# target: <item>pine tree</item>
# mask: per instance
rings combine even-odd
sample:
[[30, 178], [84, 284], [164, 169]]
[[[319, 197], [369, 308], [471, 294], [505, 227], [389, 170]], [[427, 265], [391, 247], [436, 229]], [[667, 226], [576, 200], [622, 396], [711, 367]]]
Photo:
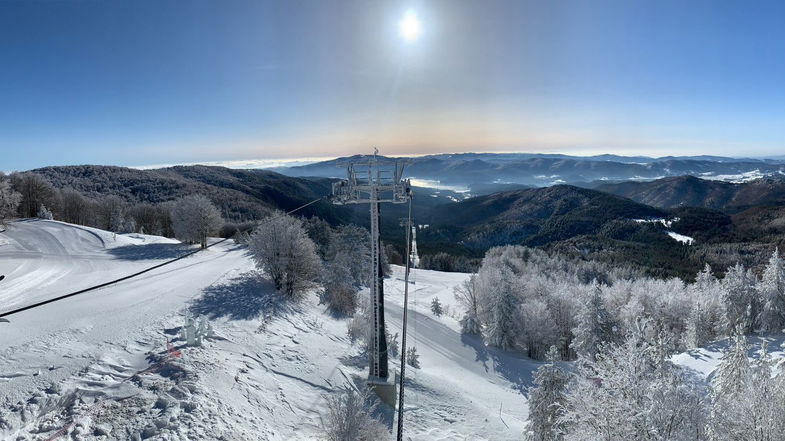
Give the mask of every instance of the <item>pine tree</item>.
[[727, 321], [730, 330], [734, 330], [740, 325], [743, 327], [745, 335], [757, 329], [757, 325], [761, 307], [760, 302], [755, 290], [755, 279], [751, 272], [745, 269], [742, 265], [737, 263], [736, 265], [728, 269], [721, 283], [721, 288], [724, 302], [726, 306]]
[[529, 406], [529, 413], [528, 424], [524, 439], [528, 441], [559, 441], [563, 439], [563, 424], [558, 420], [564, 408], [566, 388], [569, 380], [568, 376], [559, 366], [554, 363], [558, 356], [558, 350], [553, 345], [548, 353], [549, 362], [538, 368], [534, 375], [534, 383], [537, 387], [530, 387], [528, 400]]
[[749, 379], [751, 369], [747, 355], [749, 347], [743, 332], [742, 328], [738, 327], [732, 339], [732, 344], [727, 351], [725, 351], [712, 382], [712, 392], [715, 397], [725, 396], [732, 397], [744, 390], [746, 381]]
[[763, 308], [761, 316], [761, 327], [764, 332], [775, 333], [781, 332], [785, 326], [785, 267], [777, 249], [775, 249], [764, 271], [763, 276], [758, 286], [760, 291], [763, 302]]
[[494, 286], [492, 283], [490, 291], [487, 296], [487, 304], [485, 336], [490, 345], [504, 349], [510, 349], [514, 347], [516, 342], [516, 311], [518, 304], [518, 300], [512, 288], [512, 275], [510, 271], [506, 269], [495, 269], [494, 274], [499, 283]]
[[443, 309], [441, 303], [438, 298], [439, 297], [434, 297], [432, 300], [431, 305], [431, 309], [432, 313], [438, 317], [440, 317], [443, 313]]
[[419, 355], [417, 351], [415, 346], [410, 346], [406, 351], [406, 363], [415, 368], [420, 368]]
[[587, 301], [579, 315], [576, 327], [573, 329], [574, 339], [572, 343], [572, 347], [578, 355], [594, 361], [602, 343], [617, 341], [618, 325], [606, 308], [602, 298], [602, 291], [599, 285], [595, 282], [588, 296]]

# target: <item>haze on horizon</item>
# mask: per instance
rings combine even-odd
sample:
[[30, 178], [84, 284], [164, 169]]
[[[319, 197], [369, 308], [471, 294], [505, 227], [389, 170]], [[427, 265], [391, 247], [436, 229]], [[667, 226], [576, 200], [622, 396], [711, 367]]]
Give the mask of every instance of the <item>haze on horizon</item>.
[[[534, 1], [502, 0], [487, 2], [456, 0], [381, 2], [348, 1], [322, 2], [212, 1], [178, 2], [20, 1], [0, 1], [0, 170], [80, 163], [135, 165], [340, 156], [370, 151], [373, 144], [389, 155], [422, 154], [455, 151], [521, 151], [576, 154], [769, 156], [785, 153], [785, 87], [780, 76], [785, 69], [785, 29], [780, 24], [785, 8], [782, 2], [716, 2]], [[419, 21], [416, 34], [401, 32], [400, 21], [413, 12]]]

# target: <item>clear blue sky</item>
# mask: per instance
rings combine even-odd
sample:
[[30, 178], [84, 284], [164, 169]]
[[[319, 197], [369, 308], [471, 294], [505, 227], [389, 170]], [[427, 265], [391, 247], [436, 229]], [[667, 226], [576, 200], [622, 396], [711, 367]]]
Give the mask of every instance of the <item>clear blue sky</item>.
[[[521, 1], [338, 1], [46, 1], [0, 1], [0, 170], [25, 169], [47, 165], [87, 163], [130, 165], [263, 158], [322, 157], [369, 151], [374, 143], [385, 153], [402, 154], [452, 151], [528, 151], [573, 153], [769, 155], [785, 153], [785, 1]], [[409, 8], [421, 19], [423, 32], [416, 42], [407, 42], [399, 35], [398, 22]]]

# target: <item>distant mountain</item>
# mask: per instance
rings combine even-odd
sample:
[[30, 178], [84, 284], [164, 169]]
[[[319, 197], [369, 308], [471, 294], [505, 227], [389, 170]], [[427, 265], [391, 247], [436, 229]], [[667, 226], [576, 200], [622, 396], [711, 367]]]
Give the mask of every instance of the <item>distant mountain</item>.
[[732, 183], [701, 179], [690, 176], [680, 176], [660, 179], [648, 182], [626, 182], [600, 185], [595, 188], [602, 191], [629, 198], [638, 202], [661, 208], [672, 208], [685, 206], [709, 208], [731, 212], [738, 212], [752, 207], [761, 206], [785, 205], [785, 180], [777, 179], [760, 179], [743, 183]]
[[[502, 183], [532, 186], [546, 186], [566, 183], [571, 184], [598, 181], [655, 180], [663, 177], [684, 175], [707, 176], [726, 181], [739, 181], [768, 176], [785, 174], [785, 162], [773, 159], [741, 159], [711, 156], [651, 158], [645, 157], [626, 157], [614, 155], [603, 155], [591, 157], [583, 157], [549, 154], [508, 154], [467, 153], [463, 154], [443, 154], [399, 159], [405, 159], [409, 164], [406, 172], [407, 176], [425, 180], [437, 181], [444, 185], [476, 187]], [[345, 164], [354, 161], [360, 161], [367, 158], [359, 155], [301, 166], [274, 169], [289, 176], [343, 177]]]

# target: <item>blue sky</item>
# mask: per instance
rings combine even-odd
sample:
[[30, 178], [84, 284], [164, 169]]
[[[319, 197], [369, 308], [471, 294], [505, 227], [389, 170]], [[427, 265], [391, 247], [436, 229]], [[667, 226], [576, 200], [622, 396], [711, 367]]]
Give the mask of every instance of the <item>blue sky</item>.
[[[418, 1], [115, 1], [12, 1], [0, 1], [0, 170], [26, 169], [48, 165], [88, 163], [134, 165], [268, 158], [321, 157], [367, 152], [373, 144], [389, 155], [455, 151], [523, 151], [583, 154], [706, 154], [755, 156], [785, 154], [785, 2], [712, 1], [483, 1], [441, 0]], [[422, 36], [411, 43], [400, 37], [397, 24], [407, 10], [413, 10], [422, 22]]]

